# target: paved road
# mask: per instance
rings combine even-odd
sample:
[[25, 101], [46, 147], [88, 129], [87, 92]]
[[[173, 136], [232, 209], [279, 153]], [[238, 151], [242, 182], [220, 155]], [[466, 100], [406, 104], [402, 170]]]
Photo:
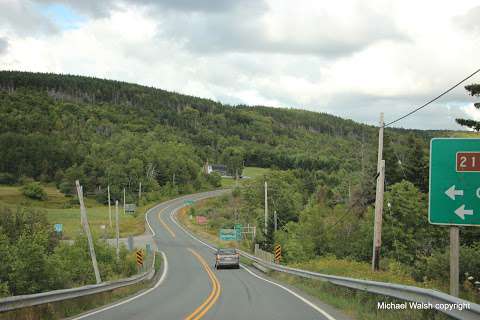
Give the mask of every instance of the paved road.
[[133, 319], [143, 319], [148, 320], [169, 319], [227, 319], [232, 320], [259, 319], [266, 320], [295, 319], [299, 320], [318, 319], [344, 319], [344, 317], [331, 308], [311, 299], [305, 301], [287, 288], [279, 286], [272, 282], [258, 278], [263, 276], [252, 270], [244, 268], [237, 270], [214, 270], [214, 256], [212, 250], [189, 235], [174, 221], [173, 215], [184, 203], [187, 198], [196, 200], [217, 195], [220, 191], [214, 191], [181, 198], [160, 204], [148, 212], [147, 219], [154, 232], [154, 239], [158, 249], [164, 252], [167, 259], [168, 269], [165, 277], [159, 286], [142, 296], [120, 305], [112, 306], [108, 309], [100, 309], [91, 314], [87, 313], [79, 318], [84, 319], [101, 319], [110, 320]]

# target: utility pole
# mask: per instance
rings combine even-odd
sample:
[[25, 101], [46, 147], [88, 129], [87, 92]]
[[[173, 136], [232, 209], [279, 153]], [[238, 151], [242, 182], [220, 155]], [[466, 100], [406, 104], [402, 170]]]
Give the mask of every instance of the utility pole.
[[125, 210], [126, 204], [126, 191], [124, 187], [123, 192], [123, 213], [125, 216], [126, 212], [126, 208]]
[[118, 204], [118, 200], [116, 200], [115, 207], [115, 211], [116, 229], [116, 253], [117, 261], [119, 258], [119, 215]]
[[277, 229], [277, 213], [275, 209], [274, 211], [274, 230], [276, 233]]
[[173, 173], [172, 178], [172, 183], [174, 187], [175, 184], [175, 173]]
[[[83, 228], [83, 216], [81, 213], [80, 218], [80, 223]], [[83, 196], [83, 186], [80, 186], [80, 191], [82, 198]], [[79, 201], [80, 201], [80, 195], [78, 195]], [[78, 190], [77, 189], [77, 194], [78, 194]], [[82, 200], [83, 202], [83, 197]]]
[[235, 172], [235, 186], [238, 187], [238, 169], [236, 169]]
[[110, 189], [108, 184], [107, 188], [108, 198], [108, 202], [109, 218], [109, 228], [112, 228], [112, 221], [111, 206], [111, 202]]
[[138, 196], [139, 206], [140, 204], [141, 197], [142, 191], [142, 184], [143, 183], [139, 182], [139, 192]]
[[83, 189], [80, 185], [78, 180], [76, 180], [76, 185], [80, 206], [80, 212], [82, 219], [82, 224], [85, 234], [86, 232], [89, 248], [90, 254], [97, 284], [102, 283], [101, 279], [96, 258], [96, 256], [93, 241], [88, 222], [86, 210], [84, 203], [83, 194]]
[[459, 293], [459, 226], [451, 226], [450, 229], [450, 295], [458, 297]]
[[380, 260], [381, 238], [382, 219], [383, 209], [384, 188], [385, 170], [385, 162], [383, 159], [383, 148], [384, 126], [384, 115], [382, 112], [380, 115], [378, 148], [377, 167], [376, 195], [375, 202], [374, 234], [373, 241], [372, 264], [372, 270], [375, 271], [379, 270]]
[[265, 181], [264, 186], [264, 211], [265, 209], [264, 216], [265, 221], [264, 226], [264, 230], [265, 236], [267, 235], [268, 227], [268, 189], [267, 181]]

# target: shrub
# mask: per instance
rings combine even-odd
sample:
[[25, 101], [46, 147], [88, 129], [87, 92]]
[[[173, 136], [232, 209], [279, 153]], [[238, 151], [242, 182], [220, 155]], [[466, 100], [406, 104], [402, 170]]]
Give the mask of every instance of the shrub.
[[[449, 250], [447, 249], [443, 251], [438, 251], [429, 256], [418, 261], [412, 275], [419, 281], [449, 279]], [[472, 276], [475, 282], [480, 280], [480, 243], [477, 243], [471, 246], [464, 246], [460, 247], [460, 280], [461, 282], [465, 281], [468, 276]]]
[[47, 195], [43, 188], [42, 187], [38, 182], [32, 182], [27, 184], [22, 187], [22, 192], [26, 197], [37, 200], [41, 200], [42, 201], [47, 200]]
[[[4, 172], [0, 172], [0, 184], [14, 184], [16, 181], [16, 179], [14, 175], [10, 173]], [[1, 293], [1, 288], [0, 291]]]
[[217, 172], [213, 172], [207, 175], [206, 176], [207, 182], [214, 187], [221, 187], [221, 176]]

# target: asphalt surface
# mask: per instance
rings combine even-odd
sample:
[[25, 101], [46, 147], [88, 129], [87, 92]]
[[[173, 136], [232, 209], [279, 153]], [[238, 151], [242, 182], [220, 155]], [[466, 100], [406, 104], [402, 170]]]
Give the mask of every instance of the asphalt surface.
[[147, 219], [155, 234], [154, 239], [158, 250], [164, 251], [168, 265], [166, 276], [160, 285], [142, 296], [119, 305], [115, 305], [105, 310], [99, 309], [93, 314], [83, 314], [80, 319], [103, 319], [107, 320], [134, 319], [156, 320], [161, 319], [171, 320], [178, 319], [227, 319], [231, 320], [258, 319], [286, 320], [331, 319], [341, 320], [346, 318], [333, 309], [307, 297], [308, 302], [303, 301], [293, 293], [270, 282], [257, 278], [265, 276], [250, 269], [230, 269], [214, 270], [214, 251], [185, 233], [172, 219], [173, 213], [184, 205], [186, 199], [199, 199], [219, 195], [219, 190], [180, 198], [159, 205], [148, 213]]

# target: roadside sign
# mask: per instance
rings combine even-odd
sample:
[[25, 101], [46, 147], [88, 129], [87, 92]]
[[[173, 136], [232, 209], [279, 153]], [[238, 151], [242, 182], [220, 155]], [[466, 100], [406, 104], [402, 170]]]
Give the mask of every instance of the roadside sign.
[[135, 213], [136, 209], [136, 205], [134, 204], [125, 204], [125, 212], [130, 213]]
[[277, 244], [274, 247], [274, 257], [275, 263], [279, 263], [282, 257], [281, 245]]
[[242, 236], [243, 226], [242, 224], [235, 224], [234, 228], [236, 231], [236, 240], [242, 240]]
[[200, 225], [206, 224], [208, 221], [207, 217], [203, 216], [196, 216], [196, 223]]
[[54, 224], [54, 228], [55, 232], [60, 233], [63, 231], [63, 224]]
[[432, 224], [449, 225], [480, 225], [480, 139], [446, 138], [435, 138], [431, 140], [430, 153], [430, 177], [429, 200], [429, 222]]
[[185, 200], [184, 203], [186, 205], [193, 205], [194, 204], [194, 200]]
[[143, 261], [144, 255], [143, 250], [140, 250], [140, 249], [136, 251], [136, 261], [138, 266], [143, 266]]
[[237, 234], [235, 229], [220, 229], [220, 235], [219, 233], [220, 240], [230, 241], [237, 240]]

